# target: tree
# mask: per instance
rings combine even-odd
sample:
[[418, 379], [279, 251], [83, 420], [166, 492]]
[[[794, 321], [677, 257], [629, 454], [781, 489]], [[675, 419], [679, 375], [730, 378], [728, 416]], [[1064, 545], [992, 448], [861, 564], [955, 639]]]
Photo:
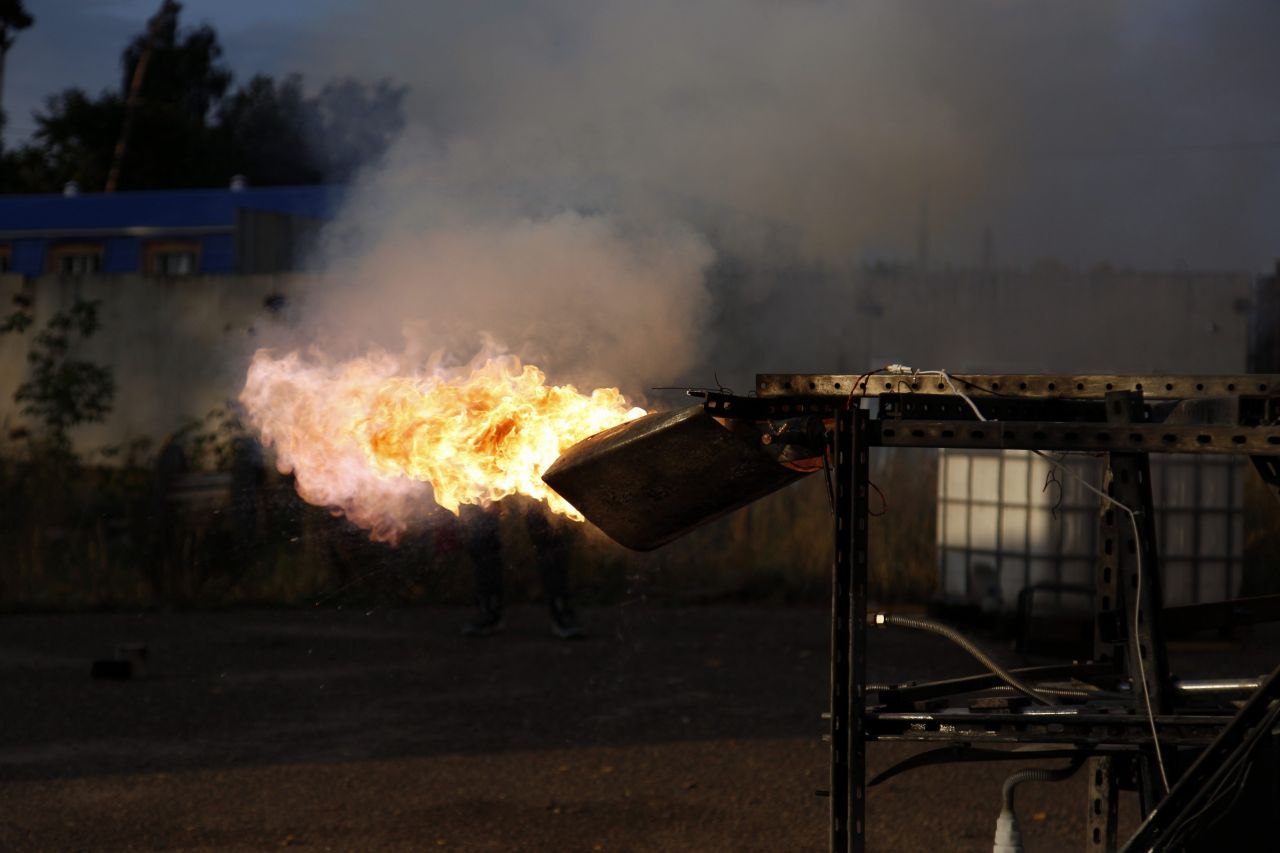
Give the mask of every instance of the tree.
[[193, 172], [210, 172], [215, 156], [209, 131], [209, 119], [217, 103], [224, 97], [233, 80], [230, 70], [221, 63], [222, 50], [215, 31], [206, 25], [182, 34], [177, 27], [181, 4], [168, 0], [149, 22], [147, 31], [135, 38], [122, 54], [125, 112], [106, 190], [130, 186], [149, 188], [170, 185]]
[[372, 87], [350, 78], [327, 83], [309, 104], [314, 113], [313, 123], [320, 141], [321, 169], [330, 180], [348, 180], [359, 167], [376, 161], [384, 154], [392, 140], [403, 128], [403, 103], [408, 89], [384, 79]]
[[44, 112], [36, 114], [38, 144], [26, 146], [8, 154], [0, 183], [0, 189], [10, 192], [56, 192], [69, 181], [75, 181], [85, 188], [103, 187], [110, 166], [112, 153], [124, 113], [124, 99], [108, 92], [95, 99], [78, 89], [69, 89], [46, 98]]
[[[29, 378], [18, 387], [13, 397], [23, 413], [40, 421], [43, 427], [43, 438], [50, 450], [70, 456], [71, 451], [69, 429], [80, 424], [101, 421], [110, 412], [116, 388], [111, 369], [73, 356], [75, 343], [89, 339], [99, 328], [98, 311], [101, 303], [77, 297], [68, 309], [53, 314], [43, 328], [34, 338], [27, 357], [31, 372]], [[24, 294], [15, 299], [16, 308], [0, 325], [0, 334], [14, 333], [21, 334], [34, 323], [30, 301]]]
[[34, 19], [27, 11], [22, 0], [0, 0], [0, 104], [2, 102], [6, 61], [8, 52], [15, 40], [17, 32], [27, 29], [34, 23]]
[[315, 97], [305, 96], [302, 76], [294, 74], [279, 82], [260, 74], [225, 99], [218, 110], [215, 132], [221, 137], [222, 149], [230, 159], [225, 166], [233, 174], [243, 174], [254, 183], [298, 184], [349, 180], [360, 166], [378, 159], [403, 125], [402, 104], [406, 89], [383, 81], [372, 87], [351, 79], [327, 83]]
[[305, 184], [321, 182], [324, 176], [309, 140], [315, 140], [320, 131], [314, 120], [313, 112], [303, 93], [301, 77], [292, 74], [279, 83], [264, 75], [257, 75], [222, 102], [218, 109], [215, 132], [220, 138], [220, 148], [227, 160], [222, 166], [232, 174], [243, 174], [253, 183]]
[[[403, 123], [401, 110], [405, 89], [384, 81], [372, 87], [353, 80], [332, 81], [313, 96], [307, 96], [302, 78], [293, 74], [279, 81], [260, 74], [237, 88], [215, 31], [208, 25], [186, 30], [179, 26], [180, 4], [168, 2], [143, 33], [128, 43], [121, 57], [122, 85], [95, 97], [74, 88], [49, 97], [35, 118], [34, 142], [0, 158], [0, 192], [54, 192], [73, 179], [87, 190], [104, 188], [112, 169], [113, 154], [128, 122], [127, 139], [119, 165], [119, 189], [148, 189], [226, 186], [234, 174], [244, 174], [254, 185], [301, 184], [347, 180], [360, 165], [380, 156]], [[144, 74], [136, 73], [145, 60]]]

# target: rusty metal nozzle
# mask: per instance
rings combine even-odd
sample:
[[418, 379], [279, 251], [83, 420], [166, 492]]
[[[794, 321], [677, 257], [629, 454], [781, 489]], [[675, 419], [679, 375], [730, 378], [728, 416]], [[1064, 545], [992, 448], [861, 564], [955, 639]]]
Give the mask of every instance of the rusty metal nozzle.
[[675, 411], [653, 413], [589, 437], [566, 451], [543, 475], [542, 479], [606, 534], [623, 546], [642, 551], [652, 550], [675, 539], [698, 526], [740, 508], [805, 475], [780, 463], [755, 422], [722, 420], [711, 416], [701, 404]]

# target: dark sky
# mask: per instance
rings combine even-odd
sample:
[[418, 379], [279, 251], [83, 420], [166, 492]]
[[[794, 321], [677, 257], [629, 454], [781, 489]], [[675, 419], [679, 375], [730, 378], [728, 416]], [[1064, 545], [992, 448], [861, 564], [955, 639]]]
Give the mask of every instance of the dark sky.
[[[417, 224], [421, 199], [439, 199], [442, 182], [454, 187], [465, 208], [487, 201], [486, 214], [528, 198], [536, 211], [583, 210], [695, 223], [723, 244], [776, 247], [824, 260], [914, 257], [922, 210], [927, 209], [933, 262], [973, 263], [991, 226], [997, 260], [1021, 265], [1048, 256], [1085, 267], [1098, 263], [1163, 268], [1268, 269], [1280, 253], [1280, 4], [1277, 0], [1099, 0], [1085, 4], [1048, 0], [533, 0], [186, 0], [182, 23], [214, 25], [237, 78], [299, 70], [313, 86], [340, 75], [407, 83], [407, 132], [364, 219]], [[27, 0], [37, 25], [19, 36], [9, 60], [4, 95], [10, 145], [31, 134], [31, 112], [49, 94], [74, 85], [95, 92], [120, 85], [119, 53], [161, 0]]]
[[[27, 138], [34, 127], [30, 114], [52, 93], [74, 85], [93, 92], [120, 85], [119, 55], [130, 38], [144, 30], [146, 20], [160, 7], [160, 0], [27, 0], [26, 6], [37, 21], [33, 27], [19, 34], [8, 60], [3, 103], [9, 120], [4, 137], [7, 144]], [[218, 30], [227, 60], [239, 77], [246, 78], [256, 72], [279, 73], [291, 70], [296, 47], [307, 38], [307, 29], [334, 7], [351, 4], [328, 0], [185, 0], [182, 21], [187, 27], [207, 21]]]

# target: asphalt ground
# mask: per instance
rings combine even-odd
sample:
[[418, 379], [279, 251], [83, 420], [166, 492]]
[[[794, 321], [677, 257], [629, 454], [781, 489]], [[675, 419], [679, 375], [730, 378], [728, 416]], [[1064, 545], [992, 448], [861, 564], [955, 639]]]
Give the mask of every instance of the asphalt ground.
[[[813, 793], [827, 786], [827, 751], [821, 741], [828, 674], [828, 611], [823, 608], [706, 607], [672, 608], [636, 604], [587, 610], [588, 640], [568, 643], [552, 639], [541, 609], [516, 608], [503, 635], [475, 641], [458, 635], [467, 612], [446, 608], [0, 616], [0, 850], [484, 850], [824, 850], [827, 843], [827, 802]], [[868, 848], [878, 851], [990, 851], [1001, 781], [1016, 765], [961, 764], [917, 770], [868, 791]], [[1084, 834], [1084, 779], [1022, 787], [1017, 801], [1027, 850], [1078, 850]], [[870, 679], [887, 682], [973, 673], [976, 665], [937, 637], [889, 629], [871, 634]], [[1279, 651], [1278, 635], [1255, 633], [1248, 644], [1216, 642], [1181, 648], [1174, 661], [1213, 674], [1257, 674]], [[129, 641], [148, 644], [150, 675], [125, 682], [90, 678], [90, 663]], [[873, 773], [918, 750], [914, 745], [871, 744]], [[1122, 800], [1123, 828], [1135, 825], [1135, 803]]]

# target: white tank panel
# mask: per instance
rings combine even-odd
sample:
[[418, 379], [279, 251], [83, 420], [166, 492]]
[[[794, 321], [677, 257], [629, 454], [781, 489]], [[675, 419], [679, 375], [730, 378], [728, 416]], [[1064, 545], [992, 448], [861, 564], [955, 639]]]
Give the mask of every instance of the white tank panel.
[[[1006, 610], [1015, 608], [1019, 592], [1029, 584], [1092, 586], [1098, 546], [1099, 497], [1076, 478], [1039, 456], [1022, 451], [943, 451], [939, 452], [937, 543], [942, 596], [949, 602], [980, 604], [995, 597]], [[1242, 577], [1244, 460], [1229, 456], [1153, 454], [1151, 458], [1152, 491], [1156, 509], [1157, 548], [1161, 558], [1166, 605], [1219, 600], [1237, 595]], [[1054, 458], [1096, 489], [1101, 487], [1102, 456], [1081, 454]], [[1062, 596], [1063, 603], [1080, 596]]]

